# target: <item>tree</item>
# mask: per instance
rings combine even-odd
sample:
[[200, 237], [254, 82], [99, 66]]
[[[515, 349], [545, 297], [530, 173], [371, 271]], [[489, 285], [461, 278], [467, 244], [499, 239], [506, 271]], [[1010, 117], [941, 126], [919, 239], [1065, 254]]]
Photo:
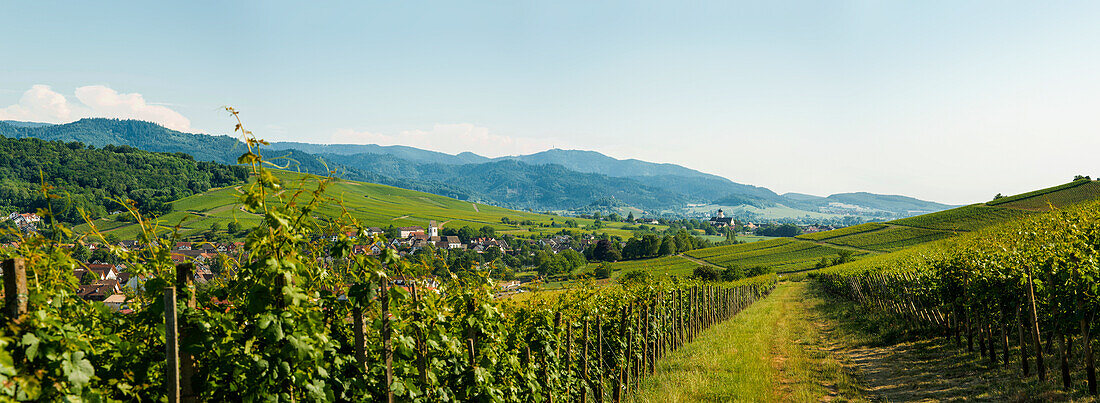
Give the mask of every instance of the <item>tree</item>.
[[771, 273], [774, 271], [771, 267], [765, 266], [759, 265], [761, 266], [756, 266], [752, 267], [747, 271], [746, 276], [749, 277], [753, 277], [765, 274]]
[[731, 264], [726, 268], [721, 273], [722, 280], [727, 281], [734, 281], [739, 280], [745, 277], [745, 273], [741, 266], [735, 264]]
[[676, 247], [672, 236], [665, 236], [662, 240], [661, 244], [658, 250], [658, 256], [668, 256], [676, 252]]
[[693, 271], [693, 277], [702, 281], [717, 281], [720, 277], [719, 272], [714, 268], [710, 266], [705, 266], [701, 265], [696, 267]]
[[238, 222], [234, 221], [232, 221], [227, 224], [226, 228], [228, 233], [232, 235], [233, 235], [237, 234], [241, 232], [241, 226]]
[[383, 232], [386, 238], [393, 240], [399, 238], [400, 234], [400, 230], [391, 224], [386, 228], [385, 228]]
[[464, 226], [457, 231], [457, 235], [462, 243], [468, 243], [472, 239], [476, 238], [479, 233], [468, 226]]
[[496, 236], [495, 229], [489, 225], [485, 225], [479, 229], [478, 233], [481, 237], [490, 238], [495, 238]]
[[635, 222], [635, 218], [632, 211], [630, 212], [629, 212], [626, 220], [631, 223], [633, 223]]
[[569, 264], [571, 271], [578, 269], [587, 265], [587, 262], [583, 255], [572, 249], [568, 249], [557, 254], [566, 260]]
[[618, 248], [617, 245], [608, 240], [599, 240], [597, 243], [593, 251], [593, 256], [596, 261], [614, 262], [622, 259], [621, 253]]
[[71, 256], [78, 261], [85, 262], [91, 255], [90, 250], [84, 245], [79, 243], [74, 246], [72, 250]]

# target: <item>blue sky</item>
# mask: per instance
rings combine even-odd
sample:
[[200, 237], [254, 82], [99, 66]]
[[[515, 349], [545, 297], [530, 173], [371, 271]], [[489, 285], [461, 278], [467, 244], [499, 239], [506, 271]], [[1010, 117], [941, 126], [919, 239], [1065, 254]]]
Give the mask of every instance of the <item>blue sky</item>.
[[331, 143], [405, 144], [452, 153], [469, 151], [491, 156], [536, 152], [552, 147], [597, 150], [615, 157], [675, 163], [775, 190], [820, 194], [856, 191], [907, 195], [949, 203], [968, 203], [1068, 181], [1075, 174], [1100, 175], [1096, 151], [1100, 146], [1100, 2], [717, 2], [362, 2], [324, 5], [286, 2], [189, 2], [181, 5], [122, 2], [28, 2], [7, 4], [0, 30], [0, 119], [70, 121], [83, 116], [139, 117], [193, 132], [227, 134], [233, 125], [221, 106], [236, 106], [251, 129], [267, 139]]

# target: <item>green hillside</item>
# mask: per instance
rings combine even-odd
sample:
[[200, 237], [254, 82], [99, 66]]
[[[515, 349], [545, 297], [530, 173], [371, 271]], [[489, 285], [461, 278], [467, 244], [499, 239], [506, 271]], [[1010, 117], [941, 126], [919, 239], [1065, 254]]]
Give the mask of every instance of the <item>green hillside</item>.
[[[819, 244], [814, 242], [788, 238], [781, 238], [772, 240], [745, 244], [716, 247], [695, 250], [685, 253], [690, 256], [723, 267], [734, 264], [744, 267], [767, 266], [778, 272], [788, 272], [799, 271], [813, 268], [823, 257], [829, 259], [836, 258], [845, 248]], [[863, 256], [871, 253], [866, 251], [854, 251], [853, 257]]]
[[[519, 235], [541, 233], [555, 233], [563, 229], [567, 220], [575, 220], [580, 230], [592, 224], [593, 220], [565, 217], [518, 211], [383, 185], [345, 180], [340, 180], [327, 189], [326, 195], [338, 201], [349, 214], [366, 226], [382, 227], [393, 226], [426, 226], [431, 219], [449, 228], [492, 226], [497, 232]], [[260, 216], [243, 211], [238, 205], [238, 198], [242, 194], [239, 186], [214, 189], [173, 202], [171, 212], [160, 217], [158, 222], [169, 227], [179, 225], [182, 236], [188, 236], [207, 231], [213, 223], [224, 229], [229, 222], [238, 222], [246, 229], [259, 222]], [[112, 216], [94, 221], [97, 228], [127, 240], [134, 237], [138, 230], [136, 224], [115, 220]], [[289, 189], [312, 189], [319, 177], [307, 174], [284, 171], [274, 171]], [[606, 228], [589, 231], [629, 237], [631, 232], [621, 228], [625, 223], [605, 222]], [[343, 213], [338, 205], [328, 205], [317, 212], [318, 217], [335, 217]], [[76, 227], [77, 231], [86, 232], [89, 228], [86, 224]], [[501, 218], [506, 218], [510, 221], [528, 224], [504, 224]]]
[[[883, 223], [869, 223], [828, 231], [753, 243], [700, 249], [688, 252], [688, 256], [721, 266], [735, 264], [747, 267], [759, 265], [769, 266], [781, 273], [812, 269], [821, 258], [835, 258], [841, 250], [852, 250], [854, 259], [898, 251], [972, 231], [992, 225], [1026, 217], [1051, 208], [1060, 208], [1091, 200], [1100, 199], [1100, 182], [1083, 179], [1066, 184], [982, 203]], [[685, 261], [654, 261], [650, 269], [657, 272], [666, 272], [670, 264], [675, 264], [673, 271], [686, 272]], [[634, 268], [646, 267], [645, 261], [631, 263]]]

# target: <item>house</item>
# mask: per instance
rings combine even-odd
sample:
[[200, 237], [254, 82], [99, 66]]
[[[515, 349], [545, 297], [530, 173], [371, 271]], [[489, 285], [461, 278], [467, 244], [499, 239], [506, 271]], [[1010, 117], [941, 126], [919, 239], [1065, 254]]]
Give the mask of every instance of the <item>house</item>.
[[446, 242], [447, 249], [456, 249], [464, 247], [460, 240], [457, 236], [445, 236], [442, 242]]
[[181, 251], [188, 250], [186, 251], [192, 250], [192, 246], [191, 242], [176, 242], [174, 248], [174, 250]]
[[412, 235], [416, 233], [424, 234], [425, 232], [423, 228], [419, 226], [412, 226], [408, 227], [402, 227], [398, 228], [399, 232], [399, 238], [408, 238]]
[[735, 224], [732, 217], [725, 217], [723, 210], [719, 209], [716, 216], [711, 218], [708, 222], [715, 227], [721, 228], [728, 227], [733, 227]]
[[432, 237], [434, 237], [439, 236], [439, 227], [436, 222], [437, 221], [432, 220], [430, 221], [429, 222], [428, 231], [428, 235]]
[[374, 236], [383, 234], [384, 232], [381, 228], [377, 227], [370, 227], [365, 230], [367, 236], [373, 237]]
[[103, 303], [116, 312], [121, 310], [125, 303], [127, 299], [125, 294], [117, 293], [109, 296], [103, 300]]
[[86, 276], [92, 276], [90, 281], [95, 282], [109, 280], [118, 280], [118, 271], [115, 266], [107, 264], [87, 264], [83, 267], [74, 269], [74, 276], [78, 279], [82, 279]]
[[26, 231], [35, 231], [37, 223], [42, 222], [41, 217], [34, 213], [23, 213], [13, 212], [5, 218], [11, 220], [19, 229]]
[[77, 290], [77, 295], [85, 300], [96, 301], [103, 301], [112, 295], [121, 293], [121, 287], [117, 280], [107, 280], [90, 285], [81, 285]]

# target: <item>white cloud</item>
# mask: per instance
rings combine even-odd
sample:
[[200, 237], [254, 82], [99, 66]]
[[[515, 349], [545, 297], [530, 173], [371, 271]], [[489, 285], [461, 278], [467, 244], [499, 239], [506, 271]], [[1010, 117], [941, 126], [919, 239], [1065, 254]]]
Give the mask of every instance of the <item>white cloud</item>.
[[191, 131], [190, 120], [179, 113], [165, 106], [149, 104], [140, 93], [122, 94], [106, 86], [96, 85], [79, 87], [75, 91], [75, 98], [80, 102], [72, 102], [64, 95], [52, 90], [48, 85], [35, 85], [23, 94], [18, 103], [0, 109], [0, 120], [15, 120], [54, 123], [66, 123], [86, 117], [103, 117], [144, 120], [154, 122], [174, 130]]
[[522, 137], [514, 137], [492, 133], [486, 128], [467, 123], [456, 124], [436, 124], [429, 130], [406, 130], [394, 135], [348, 129], [339, 129], [332, 137], [331, 144], [358, 144], [403, 145], [455, 154], [467, 151], [490, 157], [533, 153], [551, 148], [554, 144], [548, 139], [538, 139]]

